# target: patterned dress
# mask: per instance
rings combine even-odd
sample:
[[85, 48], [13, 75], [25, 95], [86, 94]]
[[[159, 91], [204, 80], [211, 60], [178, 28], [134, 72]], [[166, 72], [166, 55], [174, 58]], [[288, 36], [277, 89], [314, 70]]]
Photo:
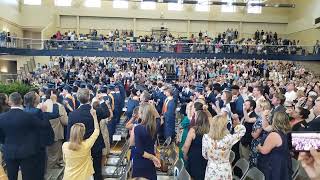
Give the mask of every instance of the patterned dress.
[[[257, 149], [257, 146], [262, 143], [262, 137], [266, 136], [266, 134], [265, 132], [261, 132], [260, 136], [257, 138], [252, 140], [250, 147], [250, 158], [249, 156], [250, 167], [257, 167], [257, 162], [259, 154], [260, 154]], [[262, 128], [262, 118], [260, 117], [258, 117], [252, 128], [252, 132], [258, 131], [257, 130]]]
[[245, 133], [246, 129], [243, 125], [239, 125], [234, 128], [234, 134], [230, 134], [226, 135], [223, 139], [219, 140], [214, 140], [210, 138], [208, 134], [203, 135], [202, 146], [202, 154], [205, 159], [208, 159], [208, 162], [205, 175], [205, 180], [213, 180], [211, 179], [220, 180], [232, 180], [232, 170], [231, 165], [229, 161], [230, 152], [233, 145], [237, 143]]

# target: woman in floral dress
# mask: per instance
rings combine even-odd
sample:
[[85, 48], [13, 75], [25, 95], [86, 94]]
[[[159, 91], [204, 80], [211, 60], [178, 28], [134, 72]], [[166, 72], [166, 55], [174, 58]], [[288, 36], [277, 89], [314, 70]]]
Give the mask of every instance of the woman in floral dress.
[[263, 130], [262, 125], [263, 120], [267, 120], [268, 119], [268, 115], [270, 111], [271, 107], [269, 102], [267, 100], [263, 100], [256, 108], [255, 111], [258, 116], [258, 117], [252, 128], [252, 132], [251, 134], [253, 138], [252, 142], [251, 142], [249, 159], [250, 165], [250, 167], [257, 167], [257, 163], [259, 155], [260, 154], [257, 149], [257, 146], [262, 143], [262, 140], [266, 137], [268, 133], [267, 132]]
[[227, 120], [226, 116], [220, 115], [216, 115], [210, 122], [210, 129], [209, 133], [203, 136], [202, 145], [202, 154], [204, 158], [208, 160], [205, 176], [205, 180], [213, 180], [211, 179], [220, 180], [232, 180], [232, 172], [231, 163], [229, 162], [229, 158], [232, 146], [238, 142], [245, 133], [246, 130], [244, 126], [239, 123], [234, 129], [234, 134], [230, 134], [227, 128]]

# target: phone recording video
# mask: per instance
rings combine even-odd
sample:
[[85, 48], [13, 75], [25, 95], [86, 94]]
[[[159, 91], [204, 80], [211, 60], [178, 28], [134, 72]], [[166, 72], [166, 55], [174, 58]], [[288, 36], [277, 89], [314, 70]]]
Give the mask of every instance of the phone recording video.
[[293, 147], [295, 151], [310, 151], [311, 148], [318, 150], [320, 149], [320, 132], [292, 132], [292, 147]]

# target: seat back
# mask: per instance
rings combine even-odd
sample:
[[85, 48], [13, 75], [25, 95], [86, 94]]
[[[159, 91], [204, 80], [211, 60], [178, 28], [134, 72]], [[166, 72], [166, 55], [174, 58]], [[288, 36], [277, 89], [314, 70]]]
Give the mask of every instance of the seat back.
[[235, 153], [232, 151], [231, 150], [229, 158], [229, 162], [232, 163], [234, 161], [235, 157]]
[[255, 167], [251, 167], [253, 168], [250, 168], [243, 179], [244, 180], [265, 180], [265, 176], [264, 175], [260, 170]]
[[131, 167], [132, 164], [131, 161], [129, 161], [124, 169], [123, 173], [120, 178], [120, 180], [127, 180], [128, 179]]
[[183, 167], [177, 178], [177, 180], [191, 180], [191, 177], [184, 167]]
[[292, 172], [293, 170], [292, 174], [293, 172], [292, 177], [294, 178], [298, 172], [299, 168], [300, 168], [300, 164], [299, 163], [296, 159], [292, 158], [291, 157], [292, 165]]
[[174, 177], [178, 177], [181, 171], [184, 167], [184, 163], [181, 159], [177, 159], [177, 160], [174, 165]]
[[236, 162], [236, 163], [233, 168], [233, 172], [235, 169], [235, 168], [239, 168], [240, 169], [242, 174], [241, 175], [239, 178], [239, 179], [243, 178], [249, 169], [249, 163], [246, 159], [242, 158], [240, 159]]

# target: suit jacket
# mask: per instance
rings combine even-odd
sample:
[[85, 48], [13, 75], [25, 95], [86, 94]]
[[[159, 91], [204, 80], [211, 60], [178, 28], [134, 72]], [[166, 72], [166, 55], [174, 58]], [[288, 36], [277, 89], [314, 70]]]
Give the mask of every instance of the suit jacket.
[[53, 112], [51, 113], [47, 112], [43, 112], [39, 109], [37, 108], [33, 108], [27, 107], [23, 110], [35, 116], [41, 120], [42, 120], [45, 125], [45, 127], [40, 129], [40, 142], [42, 147], [44, 147], [53, 144], [54, 140], [54, 132], [49, 121], [50, 119], [54, 119], [59, 117], [59, 110], [57, 104], [54, 104], [53, 107]]
[[286, 110], [286, 109], [283, 105], [279, 105], [278, 107], [272, 109], [270, 119], [270, 124], [272, 124], [274, 115], [276, 112], [285, 112]]
[[52, 119], [49, 121], [53, 130], [54, 134], [54, 140], [55, 142], [59, 140], [63, 140], [64, 138], [64, 126], [67, 126], [68, 118], [67, 113], [63, 105], [59, 104], [55, 104], [59, 109], [59, 113], [60, 117], [53, 119]]
[[[174, 135], [175, 131], [175, 121], [176, 113], [175, 115], [176, 107], [175, 109], [176, 105], [174, 99], [170, 100], [169, 100], [167, 104], [167, 108], [166, 113], [165, 111], [163, 115], [164, 117], [164, 133], [166, 137]], [[165, 107], [165, 104], [164, 105]]]
[[317, 117], [308, 123], [308, 125], [306, 129], [306, 131], [320, 131], [320, 116]]
[[234, 114], [238, 114], [239, 118], [241, 119], [243, 116], [243, 108], [244, 100], [242, 96], [240, 94], [235, 102], [232, 102], [230, 103], [231, 109]]
[[36, 154], [40, 152], [41, 147], [40, 140], [40, 129], [48, 127], [44, 120], [42, 120], [35, 116], [20, 109], [12, 109], [7, 112], [0, 115], [0, 135], [0, 139], [4, 139], [3, 145], [4, 143], [4, 157], [7, 159], [22, 159]]
[[[94, 130], [94, 125], [93, 118], [90, 112], [91, 106], [90, 104], [86, 104], [82, 105], [77, 109], [70, 113], [69, 112], [69, 117], [67, 129], [67, 139], [71, 138], [70, 137], [70, 131], [73, 124], [78, 123], [83, 123], [85, 126], [86, 133], [85, 131], [84, 139], [88, 139], [92, 134]], [[102, 136], [100, 132], [98, 137], [91, 150], [92, 153], [101, 153], [102, 149], [105, 148], [105, 144]], [[101, 118], [107, 118], [107, 113], [105, 112], [109, 110], [108, 109], [100, 108], [96, 110], [99, 123], [100, 123]]]

